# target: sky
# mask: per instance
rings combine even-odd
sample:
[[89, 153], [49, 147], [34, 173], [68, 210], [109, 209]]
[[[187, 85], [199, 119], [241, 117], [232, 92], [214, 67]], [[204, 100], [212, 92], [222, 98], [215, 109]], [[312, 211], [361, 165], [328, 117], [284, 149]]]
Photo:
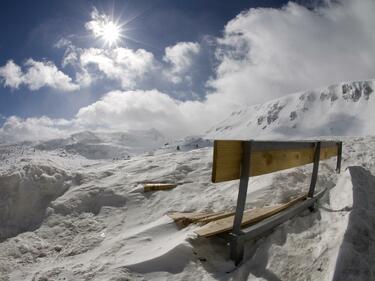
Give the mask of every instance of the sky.
[[375, 78], [375, 57], [373, 52], [375, 45], [375, 18], [371, 15], [375, 8], [375, 2], [371, 0], [273, 1], [228, 1], [206, 0], [176, 1], [168, 0], [78, 1], [37, 0], [33, 1], [3, 1], [0, 12], [0, 141], [47, 139], [66, 136], [70, 133], [85, 130], [118, 131], [156, 128], [166, 136], [175, 137], [202, 133], [239, 107], [257, 104], [295, 92], [321, 87], [343, 81], [362, 80]]

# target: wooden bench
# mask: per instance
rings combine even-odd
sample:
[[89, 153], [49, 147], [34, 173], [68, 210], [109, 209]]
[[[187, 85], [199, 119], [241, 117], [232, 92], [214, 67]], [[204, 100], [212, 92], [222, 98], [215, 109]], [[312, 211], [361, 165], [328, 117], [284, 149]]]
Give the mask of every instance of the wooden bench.
[[[214, 140], [214, 147], [212, 177], [212, 182], [215, 183], [233, 180], [240, 179], [237, 204], [231, 231], [221, 235], [225, 239], [230, 243], [230, 256], [237, 266], [243, 258], [244, 248], [244, 242], [256, 238], [304, 210], [309, 208], [313, 210], [315, 202], [324, 194], [325, 190], [315, 194], [315, 187], [318, 175], [319, 161], [337, 156], [337, 162], [336, 171], [340, 173], [342, 149], [342, 142], [338, 141], [263, 141], [220, 140]], [[257, 176], [304, 165], [313, 163], [313, 168], [311, 182], [306, 199], [300, 201], [280, 212], [247, 228], [241, 228], [241, 224], [243, 220], [249, 177]]]

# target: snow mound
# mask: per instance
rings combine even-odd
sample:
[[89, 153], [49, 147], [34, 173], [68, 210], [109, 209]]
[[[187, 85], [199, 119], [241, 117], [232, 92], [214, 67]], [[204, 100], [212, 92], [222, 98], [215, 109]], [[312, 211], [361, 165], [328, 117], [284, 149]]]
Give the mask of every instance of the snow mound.
[[39, 164], [28, 163], [15, 170], [0, 175], [0, 240], [13, 236], [21, 232], [32, 230], [38, 227], [45, 217], [47, 208], [52, 201], [67, 191], [74, 182], [74, 177], [69, 173], [64, 170], [53, 166], [52, 162], [50, 166]]
[[98, 214], [103, 206], [110, 206], [117, 207], [124, 206], [126, 202], [125, 198], [119, 194], [116, 194], [113, 190], [95, 186], [93, 185], [83, 185], [68, 191], [65, 195], [52, 202], [51, 207], [57, 212], [65, 215], [69, 214], [73, 212], [78, 213], [90, 212], [94, 214]]

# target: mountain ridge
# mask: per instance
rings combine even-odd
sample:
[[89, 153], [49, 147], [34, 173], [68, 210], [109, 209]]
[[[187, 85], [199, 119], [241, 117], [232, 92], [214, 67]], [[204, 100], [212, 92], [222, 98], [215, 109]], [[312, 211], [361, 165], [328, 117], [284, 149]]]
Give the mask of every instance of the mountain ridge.
[[318, 136], [330, 136], [334, 135], [343, 136], [351, 136], [375, 134], [375, 125], [371, 124], [371, 120], [375, 113], [371, 113], [375, 105], [374, 88], [375, 90], [375, 80], [345, 82], [325, 87], [292, 94], [258, 105], [244, 107], [231, 113], [228, 117], [206, 132], [205, 137], [210, 139], [221, 138], [280, 138], [284, 139], [289, 138], [302, 138]]

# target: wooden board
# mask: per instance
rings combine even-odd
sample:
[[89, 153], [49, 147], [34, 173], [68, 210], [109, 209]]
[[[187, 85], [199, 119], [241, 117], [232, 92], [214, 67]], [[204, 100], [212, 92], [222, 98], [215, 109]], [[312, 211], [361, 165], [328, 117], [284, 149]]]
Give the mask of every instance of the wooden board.
[[195, 222], [202, 218], [206, 217], [210, 215], [210, 213], [206, 213], [188, 212], [171, 212], [167, 214], [167, 215], [174, 220], [177, 225], [181, 228], [183, 228], [190, 224]]
[[144, 192], [156, 191], [161, 190], [169, 190], [174, 188], [178, 185], [177, 184], [167, 183], [148, 183], [144, 184]]
[[[274, 172], [299, 166], [312, 163], [314, 158], [314, 147], [308, 148], [301, 148], [278, 150], [274, 150], [252, 151], [250, 163], [250, 176], [255, 176]], [[212, 182], [216, 183], [226, 181], [238, 179], [240, 178], [240, 166], [242, 155], [242, 141], [220, 140], [215, 140], [214, 145], [214, 152], [212, 176]], [[324, 160], [338, 155], [338, 147], [336, 143], [332, 143], [332, 145], [321, 148], [320, 160]]]
[[[284, 210], [307, 197], [307, 194], [304, 194], [286, 203], [274, 206], [254, 209], [245, 211], [243, 217], [241, 226], [244, 226], [254, 224], [262, 220], [278, 213]], [[194, 231], [199, 237], [207, 237], [226, 232], [232, 229], [234, 220], [234, 215], [217, 220], [213, 221], [209, 223]]]
[[[190, 223], [198, 221], [199, 219], [207, 217], [212, 215], [212, 213], [208, 213], [190, 212], [171, 212], [167, 214], [168, 216], [176, 221], [182, 220], [186, 220], [190, 222]], [[222, 212], [219, 213], [223, 213], [223, 210]]]
[[234, 215], [235, 212], [233, 211], [227, 211], [225, 212], [220, 212], [212, 214], [209, 216], [204, 217], [197, 220], [198, 223], [202, 223], [205, 224], [210, 222], [213, 221], [227, 217]]
[[193, 223], [201, 223], [203, 224], [216, 220], [230, 216], [234, 214], [234, 211], [220, 211], [216, 212], [209, 213], [191, 212], [173, 212], [166, 214], [171, 218], [181, 227], [185, 227], [190, 224]]

